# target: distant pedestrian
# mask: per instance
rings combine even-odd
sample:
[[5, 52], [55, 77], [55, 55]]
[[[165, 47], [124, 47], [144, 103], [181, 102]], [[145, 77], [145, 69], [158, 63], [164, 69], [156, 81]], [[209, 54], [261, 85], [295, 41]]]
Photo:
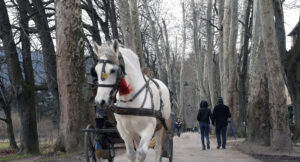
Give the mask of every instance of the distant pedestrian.
[[181, 126], [182, 128], [183, 123], [179, 117], [176, 122], [177, 136], [180, 137], [181, 131]]
[[[229, 110], [228, 106], [224, 105], [222, 97], [219, 97], [218, 100], [218, 104], [214, 107], [212, 121], [213, 126], [215, 123], [216, 129], [217, 142], [218, 144], [217, 148], [218, 150], [221, 146], [222, 143], [222, 148], [225, 149], [226, 147], [226, 134], [228, 122], [228, 118], [232, 117], [231, 116], [230, 110]], [[221, 143], [221, 139], [220, 135], [222, 132], [222, 141]]]
[[207, 149], [210, 149], [209, 133], [210, 127], [210, 119], [212, 119], [212, 115], [211, 111], [208, 107], [208, 105], [207, 101], [201, 101], [200, 106], [200, 108], [198, 112], [197, 119], [199, 123], [201, 135], [202, 146], [202, 150], [205, 150], [206, 148], [204, 138], [205, 136], [207, 144]]

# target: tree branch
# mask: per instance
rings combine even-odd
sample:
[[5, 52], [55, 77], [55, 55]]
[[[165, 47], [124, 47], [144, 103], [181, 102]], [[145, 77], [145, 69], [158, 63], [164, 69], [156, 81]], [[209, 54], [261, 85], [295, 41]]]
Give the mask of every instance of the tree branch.
[[43, 90], [47, 91], [48, 90], [48, 86], [45, 84], [41, 84], [43, 85], [35, 85], [35, 91], [43, 91]]
[[3, 118], [0, 118], [0, 120], [5, 122], [6, 124], [7, 122], [7, 120]]
[[202, 20], [208, 21], [206, 22], [208, 23], [219, 31], [222, 31], [222, 28], [220, 28], [213, 24], [211, 21], [201, 17], [201, 21]]

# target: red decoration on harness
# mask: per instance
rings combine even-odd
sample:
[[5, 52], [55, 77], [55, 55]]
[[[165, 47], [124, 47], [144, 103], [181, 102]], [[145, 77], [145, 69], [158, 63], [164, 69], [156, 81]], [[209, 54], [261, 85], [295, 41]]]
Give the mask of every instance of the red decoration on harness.
[[124, 77], [123, 77], [120, 82], [119, 89], [119, 94], [120, 96], [129, 94], [132, 90], [125, 80]]

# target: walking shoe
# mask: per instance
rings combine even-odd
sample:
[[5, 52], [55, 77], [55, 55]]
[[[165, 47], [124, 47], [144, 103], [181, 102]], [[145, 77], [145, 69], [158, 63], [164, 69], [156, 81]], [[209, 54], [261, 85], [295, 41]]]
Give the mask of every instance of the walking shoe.
[[211, 143], [207, 142], [207, 149], [210, 149], [210, 144]]
[[220, 149], [220, 146], [218, 144], [217, 149]]
[[222, 146], [222, 149], [226, 149], [226, 146]]
[[205, 145], [204, 147], [203, 145], [202, 150], [206, 150]]

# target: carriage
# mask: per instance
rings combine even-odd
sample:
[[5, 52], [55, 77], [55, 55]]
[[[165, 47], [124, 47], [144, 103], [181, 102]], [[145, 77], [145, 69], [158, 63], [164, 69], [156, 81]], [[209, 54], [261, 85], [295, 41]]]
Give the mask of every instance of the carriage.
[[[114, 119], [109, 119], [107, 118], [112, 118], [114, 116], [104, 117], [104, 123], [101, 128], [97, 128], [90, 124], [85, 128], [87, 129], [81, 129], [84, 133], [84, 148], [85, 158], [87, 162], [95, 162], [100, 161], [100, 158], [109, 160], [107, 161], [109, 162], [113, 162], [115, 155], [116, 144], [119, 148], [124, 142], [120, 136], [115, 126]], [[165, 140], [160, 161], [162, 161], [162, 158], [168, 158], [170, 162], [172, 162], [173, 158], [173, 130], [169, 130], [167, 133], [167, 140]], [[99, 154], [95, 153], [97, 152], [101, 152]], [[101, 145], [99, 150], [99, 144]], [[174, 117], [176, 116], [171, 116]]]
[[[91, 75], [96, 77], [97, 81], [93, 84], [96, 88], [95, 104], [100, 107], [95, 107], [96, 117], [96, 127], [89, 125], [81, 131], [85, 132], [84, 147], [87, 161], [98, 161], [98, 159], [108, 159], [109, 162], [112, 162], [115, 156], [115, 147], [117, 144], [124, 143], [126, 147], [126, 151], [129, 161], [134, 161], [137, 159], [141, 162], [145, 160], [146, 156], [151, 140], [155, 143], [154, 149], [156, 154], [155, 159], [156, 162], [162, 161], [162, 157], [166, 157], [171, 162], [173, 157], [173, 129], [171, 129], [171, 100], [169, 90], [165, 84], [159, 80], [148, 77], [142, 73], [137, 55], [129, 49], [123, 48], [119, 48], [118, 40], [115, 40], [112, 46], [101, 46], [95, 45], [96, 53], [98, 57], [98, 61], [92, 69]], [[97, 121], [97, 116], [100, 111], [105, 111], [106, 119], [102, 114], [102, 122]]]

